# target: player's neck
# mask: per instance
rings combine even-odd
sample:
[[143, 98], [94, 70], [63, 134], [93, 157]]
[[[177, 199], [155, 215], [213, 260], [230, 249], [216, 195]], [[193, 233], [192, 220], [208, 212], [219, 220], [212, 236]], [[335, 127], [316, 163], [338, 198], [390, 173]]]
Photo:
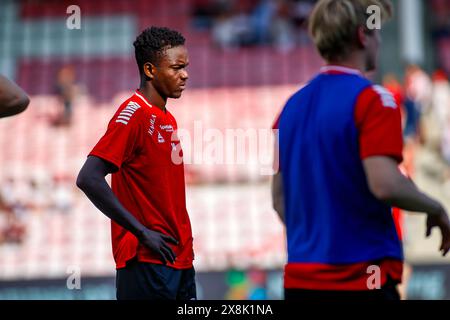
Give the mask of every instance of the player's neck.
[[367, 71], [364, 59], [365, 58], [361, 55], [356, 53], [354, 54], [350, 54], [347, 58], [343, 59], [335, 60], [331, 60], [327, 61], [327, 64], [330, 65], [339, 66], [357, 70], [361, 72], [361, 73], [365, 73]]
[[147, 82], [141, 83], [141, 84], [139, 88], [139, 91], [147, 100], [151, 105], [156, 107], [160, 109], [165, 112], [166, 110], [166, 106], [167, 98], [161, 96], [158, 92], [152, 85]]

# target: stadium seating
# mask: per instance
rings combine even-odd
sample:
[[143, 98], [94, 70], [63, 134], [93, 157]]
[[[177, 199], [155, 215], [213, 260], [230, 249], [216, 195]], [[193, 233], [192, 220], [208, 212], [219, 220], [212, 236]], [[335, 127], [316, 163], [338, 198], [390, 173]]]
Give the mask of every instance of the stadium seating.
[[[26, 235], [22, 244], [0, 244], [0, 280], [21, 277], [54, 277], [64, 275], [67, 267], [73, 265], [80, 266], [86, 275], [110, 275], [114, 270], [111, 252], [109, 222], [75, 187], [75, 178], [87, 154], [104, 131], [117, 103], [131, 92], [123, 92], [116, 95], [111, 104], [100, 104], [93, 108], [93, 100], [87, 96], [79, 97], [75, 102], [73, 124], [69, 127], [55, 127], [50, 124], [59, 107], [55, 96], [35, 95], [27, 112], [18, 117], [1, 120], [0, 125], [0, 145], [3, 151], [0, 155], [0, 167], [5, 168], [1, 173], [0, 182], [14, 176], [18, 185], [26, 185], [31, 180], [36, 181], [38, 188], [34, 193], [37, 198], [49, 196], [49, 204], [43, 207], [33, 199], [27, 200], [32, 209], [26, 210], [19, 218], [26, 224]], [[261, 144], [261, 153], [268, 162], [262, 163], [250, 162], [240, 165], [216, 165], [212, 163], [186, 163], [188, 184], [187, 193], [188, 208], [192, 221], [196, 254], [196, 265], [199, 270], [221, 270], [234, 266], [240, 268], [256, 265], [268, 267], [281, 266], [284, 258], [284, 245], [283, 228], [272, 210], [267, 175], [261, 175], [260, 168], [272, 168], [272, 142]], [[182, 99], [170, 103], [169, 107], [177, 117], [180, 127], [194, 132], [196, 124], [200, 125], [203, 131], [214, 128], [224, 132], [228, 129], [265, 129], [267, 134], [271, 135], [270, 127], [283, 102], [297, 86], [266, 86], [268, 87], [242, 88], [192, 89], [186, 91]], [[185, 154], [193, 159], [195, 155], [186, 147]], [[62, 195], [50, 195], [60, 188]], [[216, 184], [225, 182], [232, 183], [247, 182], [243, 184]], [[186, 146], [195, 142], [186, 141]], [[196, 154], [202, 160], [203, 154]], [[26, 194], [20, 197], [28, 199]]]

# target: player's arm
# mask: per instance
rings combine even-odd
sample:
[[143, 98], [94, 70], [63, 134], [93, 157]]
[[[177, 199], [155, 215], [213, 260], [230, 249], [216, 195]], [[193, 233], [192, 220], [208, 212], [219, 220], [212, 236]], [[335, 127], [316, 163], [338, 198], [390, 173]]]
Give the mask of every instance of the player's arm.
[[409, 211], [422, 212], [427, 214], [427, 228], [426, 235], [429, 236], [433, 227], [439, 227], [442, 234], [442, 241], [440, 249], [445, 256], [450, 249], [450, 222], [445, 209], [439, 202], [431, 198], [419, 190], [413, 182], [402, 174], [398, 168], [398, 164], [393, 158], [380, 156], [367, 157], [363, 162], [369, 187], [375, 197], [391, 206], [397, 207]]
[[174, 238], [155, 231], [150, 230], [140, 223], [131, 213], [126, 210], [117, 198], [108, 184], [105, 178], [107, 174], [117, 171], [117, 168], [112, 164], [96, 156], [89, 156], [79, 173], [76, 183], [79, 188], [83, 191], [90, 200], [98, 209], [112, 220], [136, 236], [141, 243], [160, 254], [164, 263], [168, 261], [173, 263], [176, 257], [172, 250], [167, 243], [179, 244]]
[[30, 101], [26, 93], [18, 86], [13, 82], [9, 80], [4, 76], [0, 75], [0, 117], [6, 117], [14, 115], [23, 112], [27, 107]]
[[272, 196], [272, 204], [274, 209], [277, 213], [283, 224], [285, 224], [284, 205], [284, 196], [282, 180], [282, 175], [281, 171], [280, 171], [273, 175], [272, 180], [271, 190]]
[[272, 178], [271, 185], [272, 206], [278, 215], [283, 224], [285, 224], [284, 201], [284, 196], [282, 174], [280, 168], [279, 161], [280, 163], [279, 154], [279, 116], [275, 122], [272, 128], [275, 136], [274, 145], [274, 163], [273, 165], [275, 173]]
[[427, 236], [431, 233], [431, 229], [436, 226], [440, 228], [442, 235], [440, 250], [444, 255], [450, 250], [450, 223], [446, 212], [442, 205], [419, 190], [412, 181], [403, 175], [398, 167], [402, 159], [402, 150], [403, 146], [400, 110], [392, 96], [383, 87], [372, 87], [363, 92], [359, 98], [355, 111], [355, 117], [360, 136], [360, 154], [369, 188], [374, 196], [388, 205], [409, 211], [422, 212], [428, 214], [427, 225]]

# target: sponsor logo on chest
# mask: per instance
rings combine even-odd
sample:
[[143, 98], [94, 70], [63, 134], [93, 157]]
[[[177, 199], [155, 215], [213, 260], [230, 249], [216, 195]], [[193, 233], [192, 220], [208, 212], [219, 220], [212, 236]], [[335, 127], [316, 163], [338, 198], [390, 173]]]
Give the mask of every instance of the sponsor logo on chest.
[[153, 136], [155, 129], [156, 115], [151, 115], [150, 122], [150, 127], [148, 131], [148, 133], [152, 136]]
[[170, 124], [166, 125], [160, 125], [160, 129], [163, 130], [165, 130], [167, 132], [173, 132], [174, 130], [173, 126]]
[[161, 134], [162, 133], [158, 132], [158, 143], [164, 143], [165, 141], [165, 140]]
[[151, 115], [150, 120], [149, 119], [150, 125], [148, 131], [148, 132], [152, 137], [154, 136], [156, 130], [157, 136], [157, 142], [161, 144], [166, 142], [167, 136], [165, 139], [164, 137], [159, 130], [155, 128], [159, 127], [160, 130], [164, 130], [166, 132], [174, 132], [174, 129], [172, 124], [166, 124], [164, 125], [162, 124], [158, 126], [157, 125], [156, 123], [157, 117], [156, 115]]

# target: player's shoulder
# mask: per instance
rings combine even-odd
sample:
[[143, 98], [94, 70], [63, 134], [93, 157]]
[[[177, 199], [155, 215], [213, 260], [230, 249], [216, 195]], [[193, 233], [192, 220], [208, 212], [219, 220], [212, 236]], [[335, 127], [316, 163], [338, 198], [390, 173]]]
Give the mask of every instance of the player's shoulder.
[[119, 107], [115, 114], [113, 119], [115, 123], [126, 125], [137, 122], [142, 115], [143, 111], [142, 106], [137, 99], [133, 96], [123, 102]]
[[399, 108], [392, 93], [387, 89], [381, 85], [371, 84], [363, 90], [359, 96], [360, 103], [367, 104], [371, 104], [375, 103], [381, 107], [394, 109]]
[[311, 84], [312, 80], [311, 80], [306, 83], [298, 88], [297, 89], [294, 93], [290, 95], [286, 102], [286, 105], [294, 104], [298, 103], [305, 94], [312, 90], [312, 88]]

